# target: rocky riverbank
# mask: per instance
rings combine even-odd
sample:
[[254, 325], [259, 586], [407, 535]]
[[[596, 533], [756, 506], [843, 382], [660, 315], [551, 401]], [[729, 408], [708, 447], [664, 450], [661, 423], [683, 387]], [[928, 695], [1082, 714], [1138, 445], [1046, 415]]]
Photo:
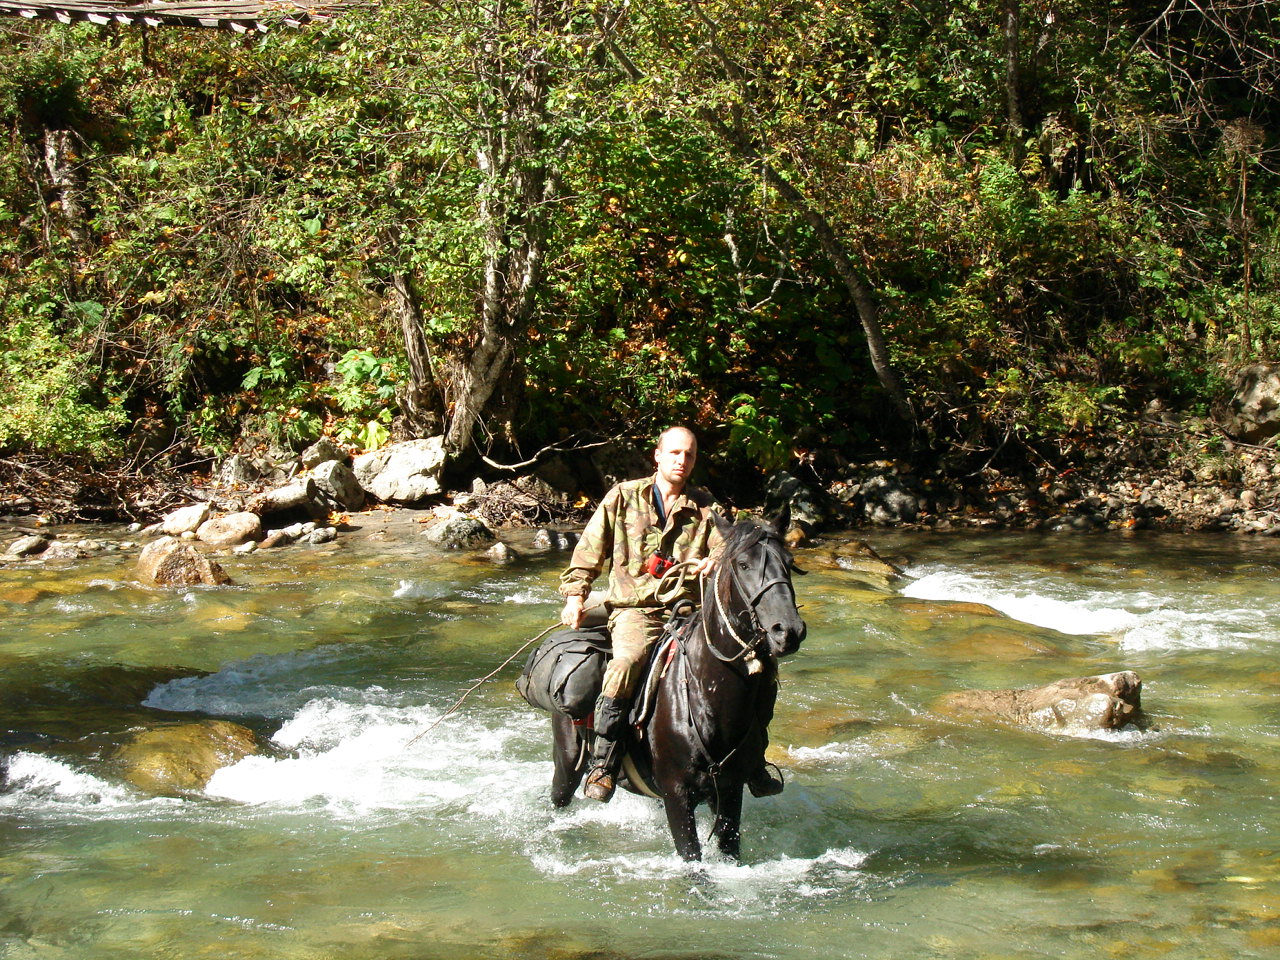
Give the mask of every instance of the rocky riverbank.
[[[642, 450], [619, 443], [545, 462], [524, 476], [473, 480], [466, 489], [450, 489], [442, 482], [440, 437], [394, 444], [360, 455], [324, 439], [303, 451], [257, 451], [143, 476], [123, 470], [85, 471], [71, 465], [0, 460], [0, 517], [9, 516], [12, 530], [35, 538], [15, 548], [21, 556], [70, 559], [93, 543], [53, 544], [41, 529], [53, 523], [96, 519], [132, 523], [134, 533], [188, 537], [218, 549], [255, 550], [299, 542], [322, 543], [342, 534], [348, 516], [402, 508], [416, 515], [441, 547], [483, 546], [498, 528], [529, 526], [568, 531], [586, 521], [597, 497], [613, 482], [645, 474], [653, 466]], [[1179, 417], [1153, 409], [1127, 432], [1062, 442], [1054, 455], [957, 467], [947, 455], [853, 462], [832, 451], [805, 451], [789, 469], [751, 483], [708, 462], [706, 483], [732, 510], [768, 514], [790, 505], [796, 541], [827, 531], [884, 527], [929, 529], [996, 528], [1081, 532], [1117, 530], [1219, 531], [1268, 536], [1280, 535], [1280, 459], [1274, 446], [1233, 439], [1211, 420]]]

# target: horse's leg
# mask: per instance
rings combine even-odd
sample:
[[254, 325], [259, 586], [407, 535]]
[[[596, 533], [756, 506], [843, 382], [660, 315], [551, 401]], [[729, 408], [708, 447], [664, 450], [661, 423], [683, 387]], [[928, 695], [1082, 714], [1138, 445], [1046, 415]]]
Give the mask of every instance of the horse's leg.
[[679, 789], [663, 790], [664, 804], [669, 828], [678, 854], [686, 861], [701, 861], [701, 846], [697, 833], [694, 811], [695, 805], [689, 798], [687, 792]]
[[735, 860], [739, 859], [740, 845], [740, 828], [743, 797], [743, 784], [738, 783], [721, 787], [715, 807], [716, 816], [712, 830], [719, 849], [725, 856]]
[[571, 719], [557, 714], [552, 717], [554, 771], [551, 792], [551, 799], [554, 806], [563, 807], [569, 804], [585, 772], [585, 766], [580, 762], [582, 745], [576, 728]]

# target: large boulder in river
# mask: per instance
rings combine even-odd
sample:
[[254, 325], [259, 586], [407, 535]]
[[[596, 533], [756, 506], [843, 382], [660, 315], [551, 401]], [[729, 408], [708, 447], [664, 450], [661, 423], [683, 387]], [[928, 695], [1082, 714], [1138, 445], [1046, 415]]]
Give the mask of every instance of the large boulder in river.
[[438, 476], [445, 462], [444, 437], [439, 436], [431, 438], [407, 441], [390, 445], [358, 457], [354, 461], [354, 473], [361, 487], [379, 500], [412, 503], [437, 495], [443, 490]]
[[261, 520], [257, 513], [242, 511], [207, 520], [196, 531], [196, 538], [214, 547], [229, 547], [262, 538], [262, 529]]
[[1141, 720], [1141, 678], [1131, 670], [1111, 674], [1060, 680], [1042, 687], [1023, 689], [961, 691], [944, 696], [934, 706], [939, 712], [962, 717], [990, 717], [1051, 732], [1077, 734], [1106, 729], [1117, 729]]
[[1236, 373], [1233, 395], [1223, 408], [1217, 411], [1219, 420], [1227, 433], [1243, 442], [1256, 444], [1280, 433], [1280, 363], [1257, 363], [1245, 367]]
[[138, 562], [139, 576], [143, 581], [162, 586], [219, 585], [231, 583], [231, 579], [217, 563], [204, 555], [191, 544], [172, 537], [163, 537], [147, 545], [140, 554]]
[[262, 751], [254, 732], [237, 724], [220, 720], [205, 720], [200, 722], [155, 728], [139, 732], [115, 751], [113, 758], [121, 767], [124, 778], [139, 789], [156, 795], [174, 795], [204, 790], [216, 770]]

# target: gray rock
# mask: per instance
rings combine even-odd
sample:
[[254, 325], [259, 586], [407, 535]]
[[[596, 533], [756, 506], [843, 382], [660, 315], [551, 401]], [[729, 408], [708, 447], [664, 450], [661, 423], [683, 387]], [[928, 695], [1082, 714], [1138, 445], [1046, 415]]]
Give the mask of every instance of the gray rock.
[[1228, 434], [1244, 442], [1256, 444], [1280, 433], [1280, 363], [1257, 363], [1243, 368], [1236, 374], [1232, 396], [1218, 413], [1218, 418]]
[[474, 549], [494, 542], [496, 538], [493, 533], [481, 519], [465, 514], [457, 513], [431, 523], [422, 534], [429, 542], [443, 549], [453, 550]]
[[517, 558], [517, 554], [504, 542], [498, 541], [492, 545], [486, 553], [486, 556], [495, 563], [501, 565], [511, 564]]
[[183, 533], [196, 531], [210, 516], [210, 506], [208, 502], [202, 502], [177, 509], [165, 515], [160, 522], [161, 529], [164, 534], [180, 537]]
[[872, 473], [861, 485], [860, 494], [864, 516], [872, 522], [879, 524], [893, 524], [915, 521], [920, 511], [920, 501], [897, 474], [887, 471]]
[[200, 526], [196, 533], [200, 540], [213, 546], [221, 547], [234, 546], [252, 540], [258, 540], [262, 537], [261, 518], [255, 513], [246, 511], [208, 520]]
[[55, 540], [48, 544], [47, 548], [38, 555], [41, 561], [68, 561], [81, 559], [88, 556], [88, 552], [77, 545], [61, 541]]
[[811, 531], [826, 523], [830, 516], [830, 501], [826, 494], [784, 471], [777, 471], [770, 476], [767, 485], [764, 507], [765, 516], [778, 516], [785, 508], [790, 510], [791, 522], [802, 524]]
[[348, 452], [328, 438], [322, 438], [299, 454], [303, 469], [313, 470], [319, 465], [329, 461], [338, 461], [345, 464], [350, 458]]
[[230, 578], [216, 562], [206, 557], [190, 544], [172, 537], [164, 537], [147, 545], [139, 555], [138, 572], [142, 581], [163, 586], [185, 586], [201, 584], [218, 585], [231, 583]]
[[439, 436], [427, 439], [404, 441], [358, 457], [354, 461], [354, 473], [361, 488], [380, 500], [407, 503], [412, 503], [440, 494], [442, 489], [438, 475], [444, 463], [443, 437]]
[[533, 541], [533, 547], [542, 550], [568, 551], [573, 549], [581, 538], [577, 532], [567, 532], [555, 531], [548, 528], [540, 528], [535, 534]]
[[307, 534], [305, 538], [310, 544], [321, 544], [331, 542], [335, 540], [337, 535], [336, 527], [318, 527]]
[[336, 460], [328, 460], [317, 465], [313, 471], [313, 478], [321, 496], [330, 501], [337, 509], [353, 511], [360, 510], [365, 504], [365, 493], [358, 482], [354, 471], [343, 462]]
[[1008, 690], [974, 690], [957, 692], [943, 697], [934, 707], [942, 712], [960, 716], [987, 716], [1052, 732], [1076, 734], [1105, 729], [1116, 729], [1141, 720], [1141, 678], [1131, 670], [1111, 674], [1061, 680], [1039, 688]]
[[247, 502], [245, 510], [261, 517], [289, 511], [301, 511], [304, 515], [323, 516], [327, 513], [327, 506], [322, 499], [318, 485], [313, 478], [307, 477], [278, 488], [256, 495]]
[[6, 552], [9, 556], [18, 557], [26, 557], [38, 554], [46, 550], [51, 542], [50, 536], [40, 534], [35, 534], [18, 538], [10, 544]]
[[219, 485], [226, 487], [233, 487], [250, 485], [259, 480], [272, 469], [269, 462], [259, 459], [252, 459], [240, 454], [233, 454], [225, 459], [219, 471]]

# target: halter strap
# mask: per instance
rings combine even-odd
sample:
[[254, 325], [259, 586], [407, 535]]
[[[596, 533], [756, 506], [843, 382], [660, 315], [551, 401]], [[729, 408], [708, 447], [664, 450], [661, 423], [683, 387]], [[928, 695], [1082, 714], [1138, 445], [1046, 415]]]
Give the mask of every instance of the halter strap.
[[[718, 615], [730, 637], [740, 646], [739, 653], [727, 656], [721, 653], [713, 644], [708, 631], [704, 628], [704, 640], [709, 650], [716, 658], [725, 663], [733, 663], [741, 660], [746, 663], [749, 675], [758, 673], [762, 668], [756, 648], [765, 633], [756, 613], [756, 606], [761, 597], [769, 590], [778, 585], [785, 585], [795, 593], [787, 577], [776, 577], [766, 581], [759, 586], [747, 601], [747, 606], [754, 628], [754, 633], [749, 643], [745, 641], [735, 627], [734, 618], [725, 610], [718, 586], [723, 566], [717, 566], [713, 576], [712, 593]], [[733, 565], [727, 564], [731, 581], [741, 585]], [[699, 582], [705, 609], [705, 586], [707, 577]]]

